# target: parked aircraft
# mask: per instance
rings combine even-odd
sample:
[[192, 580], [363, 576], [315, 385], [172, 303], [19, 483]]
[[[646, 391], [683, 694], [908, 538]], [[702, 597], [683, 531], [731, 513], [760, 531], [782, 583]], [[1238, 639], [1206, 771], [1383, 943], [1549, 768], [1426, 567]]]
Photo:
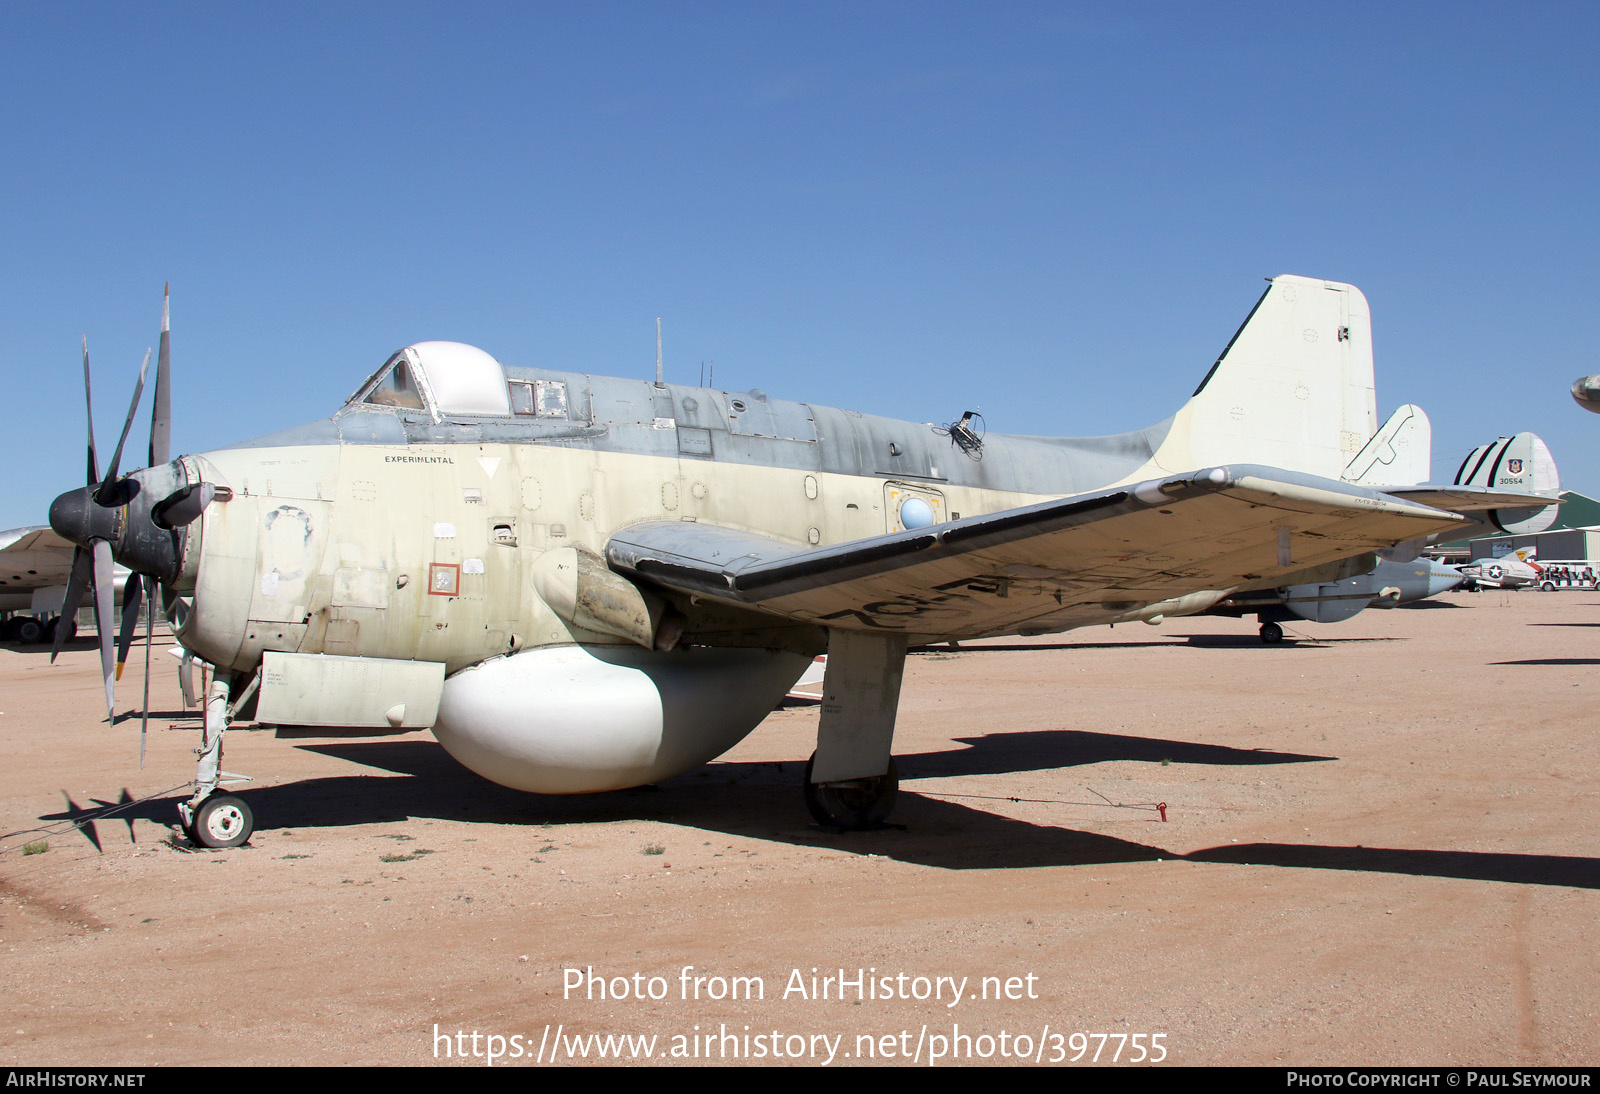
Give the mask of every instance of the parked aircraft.
[[[1382, 552], [1371, 572], [1337, 581], [1244, 592], [1221, 601], [1209, 614], [1238, 616], [1257, 614], [1262, 641], [1271, 645], [1283, 640], [1282, 623], [1298, 619], [1327, 623], [1345, 621], [1368, 607], [1391, 607], [1436, 595], [1469, 580], [1460, 570], [1418, 556], [1422, 543], [1416, 541]], [[1463, 460], [1450, 487], [1385, 488], [1447, 508], [1461, 508], [1478, 491], [1521, 491], [1559, 499], [1560, 489], [1558, 469], [1545, 443], [1535, 434], [1524, 432], [1475, 447]], [[1428, 477], [1427, 454], [1431, 447], [1431, 425], [1421, 409], [1409, 406], [1397, 413], [1352, 466], [1359, 469], [1366, 454], [1387, 437], [1391, 449], [1405, 452], [1387, 461], [1388, 482], [1402, 482], [1405, 476]], [[1478, 523], [1525, 533], [1541, 531], [1553, 524], [1558, 508], [1554, 503], [1538, 508], [1488, 510], [1479, 503]]]
[[1427, 461], [1408, 446], [1419, 410], [1407, 406], [1378, 428], [1366, 298], [1350, 285], [1283, 275], [1275, 278], [1191, 398], [1172, 418], [1130, 434], [1072, 439], [979, 435], [965, 423], [920, 424], [738, 392], [615, 378], [511, 364], [462, 343], [419, 342], [394, 354], [330, 417], [226, 449], [167, 459], [165, 330], [149, 467], [118, 478], [115, 469], [52, 504], [51, 526], [93, 558], [97, 590], [112, 557], [158, 585], [178, 642], [214, 666], [193, 796], [180, 808], [193, 839], [213, 847], [243, 843], [254, 824], [245, 801], [218, 791], [225, 729], [235, 716], [284, 725], [426, 728], [463, 764], [498, 783], [539, 793], [589, 793], [665, 779], [719, 756], [762, 720], [818, 654], [827, 654], [818, 743], [802, 784], [813, 817], [838, 829], [882, 823], [897, 791], [891, 745], [906, 644], [1067, 629], [1202, 611], [1245, 591], [1339, 581], [1369, 570], [1372, 551], [1462, 525], [1433, 499], [1468, 508], [1547, 505], [1545, 496], [1478, 486], [1398, 486]]
[[0, 610], [8, 614], [0, 627], [0, 639], [36, 643], [52, 638], [71, 564], [73, 546], [47, 527], [33, 526], [0, 531]]
[[1502, 557], [1475, 559], [1460, 568], [1467, 581], [1467, 587], [1474, 589], [1479, 587], [1517, 589], [1537, 582], [1542, 574], [1542, 567], [1534, 561], [1536, 548], [1524, 547]]
[[1581, 407], [1592, 412], [1600, 413], [1600, 375], [1593, 375], [1578, 378], [1572, 385], [1571, 392], [1574, 399]]
[[[0, 531], [0, 610], [8, 617], [0, 622], [0, 640], [26, 643], [53, 642], [60, 622], [67, 583], [70, 574], [74, 546], [46, 526], [32, 526]], [[114, 578], [115, 601], [121, 602], [129, 572], [126, 567], [116, 566]], [[67, 618], [66, 638], [71, 638], [76, 631], [74, 620]]]
[[1284, 640], [1283, 623], [1301, 620], [1323, 623], [1341, 622], [1368, 608], [1386, 608], [1412, 603], [1452, 589], [1461, 583], [1464, 575], [1453, 567], [1424, 557], [1405, 562], [1381, 559], [1370, 573], [1330, 582], [1289, 586], [1279, 589], [1242, 592], [1224, 599], [1207, 614], [1236, 616], [1256, 615], [1259, 624], [1262, 642], [1274, 645]]

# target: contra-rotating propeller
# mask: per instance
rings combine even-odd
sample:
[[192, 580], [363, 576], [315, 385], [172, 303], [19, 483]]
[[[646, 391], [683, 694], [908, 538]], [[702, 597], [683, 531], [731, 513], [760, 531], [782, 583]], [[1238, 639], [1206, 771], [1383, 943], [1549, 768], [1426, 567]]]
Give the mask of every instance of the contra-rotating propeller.
[[[118, 478], [121, 454], [144, 388], [150, 356], [147, 352], [126, 421], [105, 477], [100, 476], [93, 435], [88, 356], [85, 338], [84, 355], [86, 405], [89, 409], [88, 488], [62, 495], [52, 506], [51, 522], [56, 531], [77, 544], [63, 612], [75, 614], [85, 589], [93, 583], [109, 718], [114, 718], [114, 682], [121, 676], [136, 629], [141, 602], [155, 603], [159, 581], [176, 575], [173, 533], [197, 518], [218, 492], [209, 482], [184, 485], [157, 501], [141, 497], [136, 475]], [[163, 312], [151, 420], [147, 468], [161, 468], [170, 461], [170, 316], [168, 294], [164, 289]], [[125, 603], [114, 653], [112, 631], [113, 565], [120, 560], [135, 571], [124, 588]], [[141, 767], [144, 758], [149, 706], [149, 652], [153, 645], [153, 612], [147, 616], [146, 659], [140, 753]], [[53, 661], [66, 631], [58, 626]]]
[[[123, 447], [137, 410], [148, 370], [150, 355], [147, 351], [124, 426], [107, 473], [101, 479], [94, 439], [89, 355], [85, 336], [83, 343], [83, 360], [88, 428], [87, 472], [93, 504], [111, 511], [112, 523], [100, 521], [88, 530], [87, 542], [76, 545], [62, 609], [63, 618], [74, 619], [86, 587], [92, 584], [109, 721], [114, 717], [113, 681], [115, 676], [112, 622], [114, 598], [114, 564], [111, 543], [120, 522], [119, 515], [110, 507], [117, 494], [117, 472]], [[58, 624], [51, 654], [52, 663], [58, 654], [69, 629]]]

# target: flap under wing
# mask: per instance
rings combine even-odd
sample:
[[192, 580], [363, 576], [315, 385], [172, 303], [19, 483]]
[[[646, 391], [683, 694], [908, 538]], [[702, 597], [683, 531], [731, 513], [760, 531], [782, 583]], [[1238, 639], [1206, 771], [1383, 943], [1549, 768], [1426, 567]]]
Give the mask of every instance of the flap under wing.
[[618, 571], [681, 592], [752, 606], [796, 620], [832, 627], [899, 631], [913, 636], [971, 637], [985, 634], [1044, 633], [1127, 617], [1143, 608], [1184, 597], [1210, 597], [1191, 608], [1173, 607], [1173, 614], [1206, 606], [1229, 590], [1280, 585], [1283, 578], [1460, 524], [1463, 518], [1352, 485], [1276, 469], [1246, 465], [1211, 469], [832, 546], [803, 548], [759, 534], [692, 522], [649, 521], [620, 530], [607, 545], [608, 562]]

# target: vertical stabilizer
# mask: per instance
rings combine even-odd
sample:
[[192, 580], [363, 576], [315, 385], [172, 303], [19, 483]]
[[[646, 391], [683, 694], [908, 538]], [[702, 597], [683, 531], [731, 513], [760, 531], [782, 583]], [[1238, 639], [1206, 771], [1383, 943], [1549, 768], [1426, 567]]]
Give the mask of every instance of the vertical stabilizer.
[[[1547, 446], [1536, 434], [1524, 432], [1476, 447], [1463, 461], [1455, 477], [1455, 484], [1524, 493], [1539, 493], [1556, 500], [1560, 493], [1559, 471]], [[1554, 523], [1558, 514], [1557, 506], [1490, 510], [1487, 515], [1490, 521], [1505, 533], [1529, 534], [1545, 530]]]
[[1414, 404], [1406, 404], [1394, 412], [1385, 424], [1368, 442], [1345, 469], [1343, 477], [1346, 481], [1374, 487], [1407, 486], [1428, 482], [1431, 478], [1431, 423], [1424, 411]]
[[1175, 421], [1153, 462], [1172, 472], [1228, 463], [1257, 463], [1339, 479], [1377, 431], [1370, 319], [1366, 297], [1352, 285], [1288, 275], [1276, 277]]

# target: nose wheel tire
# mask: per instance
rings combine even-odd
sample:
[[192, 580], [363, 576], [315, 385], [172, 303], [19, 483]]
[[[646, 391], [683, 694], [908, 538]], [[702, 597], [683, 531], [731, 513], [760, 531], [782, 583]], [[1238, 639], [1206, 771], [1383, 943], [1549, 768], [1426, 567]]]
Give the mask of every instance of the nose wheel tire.
[[815, 757], [814, 752], [805, 769], [803, 789], [807, 808], [818, 824], [826, 827], [849, 830], [880, 827], [892, 812], [898, 793], [898, 773], [893, 757], [889, 759], [888, 769], [883, 775], [836, 784], [816, 784], [811, 779]]
[[1284, 632], [1281, 626], [1275, 622], [1267, 622], [1260, 626], [1259, 633], [1262, 642], [1268, 644], [1280, 644], [1284, 638]]
[[213, 795], [205, 800], [196, 810], [189, 834], [194, 842], [205, 847], [219, 849], [238, 847], [245, 843], [253, 832], [253, 816], [247, 804], [241, 799], [231, 795]]

